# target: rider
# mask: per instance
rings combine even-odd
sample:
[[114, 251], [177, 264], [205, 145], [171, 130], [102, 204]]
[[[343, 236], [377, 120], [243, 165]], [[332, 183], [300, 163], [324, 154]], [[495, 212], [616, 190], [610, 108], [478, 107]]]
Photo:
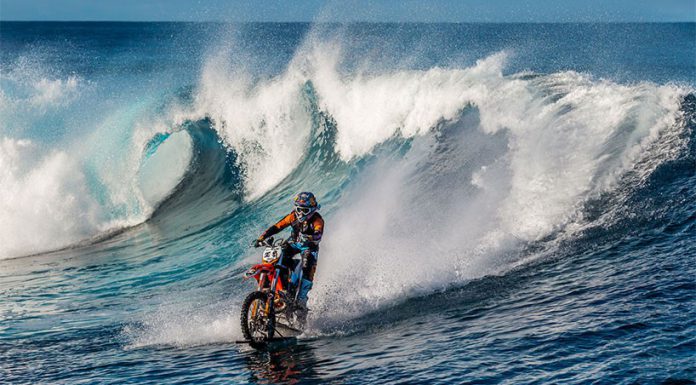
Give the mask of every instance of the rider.
[[[291, 258], [301, 252], [303, 275], [299, 290], [298, 299], [300, 307], [306, 310], [308, 294], [312, 287], [318, 257], [319, 243], [322, 237], [324, 226], [324, 220], [317, 211], [321, 208], [312, 192], [301, 192], [294, 197], [294, 210], [264, 232], [253, 244], [257, 247], [261, 246], [265, 239], [278, 233], [287, 227], [291, 225], [292, 231], [290, 236], [283, 246], [283, 255]], [[301, 245], [305, 250], [301, 251], [295, 244]]]

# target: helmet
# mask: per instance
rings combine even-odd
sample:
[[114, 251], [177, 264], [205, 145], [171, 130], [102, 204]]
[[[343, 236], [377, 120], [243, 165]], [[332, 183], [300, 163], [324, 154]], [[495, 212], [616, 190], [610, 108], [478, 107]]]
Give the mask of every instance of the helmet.
[[296, 216], [299, 221], [304, 221], [310, 218], [321, 206], [317, 202], [316, 198], [313, 193], [309, 192], [301, 192], [295, 196], [294, 200], [295, 212]]

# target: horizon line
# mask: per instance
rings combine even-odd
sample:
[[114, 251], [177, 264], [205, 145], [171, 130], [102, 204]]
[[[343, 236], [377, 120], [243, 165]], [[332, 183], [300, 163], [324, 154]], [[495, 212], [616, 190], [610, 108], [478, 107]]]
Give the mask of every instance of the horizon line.
[[198, 21], [190, 20], [77, 20], [36, 20], [22, 19], [6, 20], [0, 19], [0, 22], [36, 22], [59, 23], [206, 23], [229, 24], [249, 24], [253, 23], [266, 24], [292, 24], [296, 23], [311, 24], [673, 24], [677, 23], [688, 24], [696, 24], [696, 20], [692, 21], [683, 20], [665, 21], [632, 21], [628, 20], [622, 21], [618, 20], [612, 21], [601, 20], [595, 21], [363, 21], [359, 20], [351, 21], [304, 21], [300, 20], [296, 21], [239, 21], [205, 20]]

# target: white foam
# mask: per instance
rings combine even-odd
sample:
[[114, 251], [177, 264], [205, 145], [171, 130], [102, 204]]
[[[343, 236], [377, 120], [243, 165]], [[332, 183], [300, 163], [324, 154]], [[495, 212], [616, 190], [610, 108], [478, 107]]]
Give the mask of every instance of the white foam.
[[[128, 341], [127, 348], [137, 348], [155, 345], [165, 345], [181, 347], [201, 345], [213, 343], [232, 342], [241, 338], [241, 331], [239, 319], [239, 308], [218, 305], [217, 310], [209, 309], [181, 309], [182, 304], [178, 304], [176, 309], [161, 309], [147, 316], [137, 326], [127, 326], [123, 332]], [[223, 308], [227, 310], [219, 310]]]
[[[424, 134], [442, 120], [451, 120], [468, 103], [476, 99], [484, 99], [491, 90], [490, 81], [499, 83], [502, 66], [506, 55], [501, 53], [478, 62], [475, 67], [465, 70], [434, 68], [424, 71], [401, 71], [373, 76], [356, 74], [346, 79], [339, 75], [336, 61], [316, 61], [316, 75], [312, 78], [320, 95], [321, 107], [330, 113], [337, 123], [338, 129], [336, 148], [345, 160], [366, 154], [376, 145], [394, 136], [397, 132], [405, 137]], [[505, 88], [514, 88], [513, 84]]]
[[[374, 146], [396, 135], [408, 137], [428, 135], [438, 123], [454, 120], [467, 105], [477, 110], [480, 123], [471, 127], [478, 135], [463, 135], [461, 141], [478, 140], [481, 148], [504, 135], [507, 143], [490, 164], [482, 164], [473, 157], [458, 157], [455, 151], [444, 158], [437, 155], [436, 133], [429, 139], [419, 139], [407, 157], [397, 162], [378, 163], [340, 203], [327, 228], [313, 301], [315, 307], [339, 313], [363, 313], [403, 297], [504, 270], [513, 265], [514, 249], [527, 242], [540, 240], [582, 219], [581, 206], [589, 199], [614, 188], [621, 177], [654, 151], [662, 151], [659, 139], [681, 129], [675, 126], [681, 96], [687, 91], [671, 85], [661, 86], [649, 83], [622, 85], [572, 72], [566, 72], [528, 79], [503, 75], [504, 53], [487, 58], [469, 69], [409, 71], [372, 75], [339, 76], [335, 63], [319, 71], [314, 80], [324, 108], [335, 118], [338, 130], [337, 149], [345, 160], [368, 153]], [[655, 160], [651, 169], [665, 159]]]
[[304, 101], [302, 88], [305, 80], [301, 72], [292, 68], [281, 75], [270, 79], [255, 81], [251, 81], [246, 73], [234, 67], [227, 58], [230, 53], [224, 50], [207, 60], [201, 75], [193, 112], [189, 115], [182, 116], [183, 119], [198, 119], [209, 116], [214, 121], [215, 127], [227, 146], [236, 152], [244, 175], [244, 186], [250, 199], [256, 198], [267, 191], [290, 173], [296, 166], [304, 154], [311, 129], [311, 116]]
[[29, 140], [16, 140], [3, 137], [0, 143], [0, 217], [0, 258], [16, 256], [64, 246], [95, 234], [100, 231], [99, 206], [86, 190], [84, 176], [79, 172], [74, 160], [66, 152], [54, 151], [45, 154]]
[[43, 106], [48, 105], [54, 105], [58, 103], [64, 103], [68, 100], [76, 96], [78, 88], [78, 78], [73, 75], [65, 79], [50, 79], [42, 78], [32, 85], [35, 89], [31, 97], [30, 102], [35, 105]]
[[48, 109], [67, 106], [79, 97], [81, 89], [84, 88], [86, 82], [78, 76], [73, 74], [62, 78], [49, 75], [40, 62], [27, 57], [20, 57], [16, 62], [9, 66], [8, 70], [0, 74], [0, 81], [12, 91], [10, 92], [0, 91], [0, 110], [5, 114], [21, 113], [44, 114]]

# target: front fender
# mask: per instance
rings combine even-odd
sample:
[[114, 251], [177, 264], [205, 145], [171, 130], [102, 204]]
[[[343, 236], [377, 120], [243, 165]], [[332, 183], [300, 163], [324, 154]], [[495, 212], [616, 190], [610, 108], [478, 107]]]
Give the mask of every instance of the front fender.
[[244, 273], [244, 279], [249, 279], [247, 278], [254, 277], [258, 281], [262, 273], [266, 273], [269, 277], [273, 277], [275, 273], [276, 267], [272, 264], [264, 263], [254, 265], [250, 268]]

